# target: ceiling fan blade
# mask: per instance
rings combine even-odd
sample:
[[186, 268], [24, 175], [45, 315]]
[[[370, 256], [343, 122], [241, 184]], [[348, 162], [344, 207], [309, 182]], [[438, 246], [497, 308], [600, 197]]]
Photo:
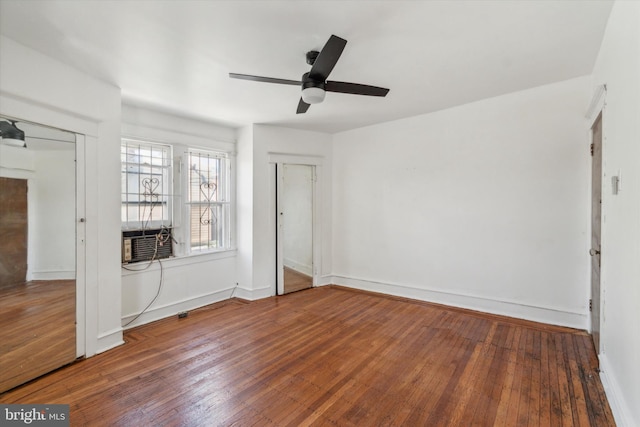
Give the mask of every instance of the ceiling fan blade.
[[303, 98], [300, 98], [300, 99], [296, 113], [299, 114], [306, 113], [310, 106], [310, 104], [308, 104], [301, 99]]
[[329, 92], [333, 92], [372, 96], [378, 96], [382, 97], [386, 96], [390, 89], [385, 88], [367, 85], [353, 83], [333, 81], [327, 81], [325, 84], [325, 90]]
[[233, 73], [229, 73], [229, 77], [232, 78], [248, 80], [262, 82], [282, 84], [293, 85], [301, 86], [302, 82], [300, 81], [292, 80], [275, 78], [250, 75], [241, 74]]
[[332, 35], [327, 42], [318, 55], [309, 73], [309, 77], [315, 80], [324, 82], [326, 80], [336, 64], [342, 53], [346, 45], [347, 41], [337, 36]]

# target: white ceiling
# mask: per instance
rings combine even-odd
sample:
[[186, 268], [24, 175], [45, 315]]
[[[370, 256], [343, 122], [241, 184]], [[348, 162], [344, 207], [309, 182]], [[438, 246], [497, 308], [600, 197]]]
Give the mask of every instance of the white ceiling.
[[[238, 126], [253, 123], [267, 123], [331, 133], [424, 113], [591, 73], [612, 4], [608, 1], [555, 0], [443, 1], [313, 1], [79, 0], [0, 0], [0, 33], [121, 88], [126, 102], [151, 106], [162, 111]], [[348, 45], [329, 79], [390, 87], [387, 98], [328, 93], [325, 101], [299, 116], [295, 113], [300, 94], [299, 87], [230, 79], [229, 72], [298, 80], [309, 68], [304, 59], [308, 50], [320, 50], [332, 33], [348, 40]]]

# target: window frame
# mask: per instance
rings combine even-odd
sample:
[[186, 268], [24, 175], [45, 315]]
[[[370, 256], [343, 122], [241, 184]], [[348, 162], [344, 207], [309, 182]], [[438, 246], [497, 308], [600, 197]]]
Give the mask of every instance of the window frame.
[[[173, 259], [220, 254], [237, 250], [235, 241], [236, 235], [236, 178], [235, 173], [236, 151], [231, 147], [224, 147], [225, 143], [218, 143], [214, 140], [210, 141], [212, 145], [181, 143], [154, 140], [122, 135], [121, 140], [121, 148], [124, 141], [169, 147], [171, 152], [170, 183], [169, 207], [170, 225], [164, 226], [172, 229], [173, 243]], [[204, 153], [213, 153], [225, 158], [226, 202], [228, 216], [225, 223], [226, 245], [221, 248], [209, 248], [205, 250], [192, 250], [190, 238], [191, 220], [189, 216], [188, 195], [189, 176], [188, 171], [189, 152]], [[121, 214], [121, 231], [139, 230], [143, 224], [138, 223], [139, 227], [129, 227], [123, 219]], [[121, 212], [123, 204], [121, 187]]]
[[[182, 233], [185, 253], [191, 255], [196, 255], [228, 251], [233, 249], [234, 202], [233, 197], [234, 192], [232, 172], [233, 166], [233, 155], [228, 151], [212, 148], [205, 148], [189, 146], [184, 151], [181, 157], [183, 186], [181, 192], [184, 196], [183, 210], [184, 224]], [[190, 201], [191, 170], [190, 161], [192, 155], [204, 155], [221, 159], [222, 170], [219, 175], [223, 185], [223, 191], [222, 200], [208, 202], [204, 201]], [[218, 247], [207, 246], [200, 249], [195, 249], [192, 240], [193, 224], [192, 212], [193, 206], [206, 206], [221, 206], [224, 217], [224, 224], [222, 228], [224, 246]], [[215, 190], [220, 196], [220, 182]]]
[[[121, 210], [120, 218], [121, 222], [121, 229], [125, 231], [164, 228], [172, 228], [174, 220], [174, 209], [173, 205], [174, 189], [174, 170], [175, 166], [173, 156], [173, 152], [174, 148], [171, 144], [161, 143], [133, 138], [122, 137], [120, 143], [121, 149], [121, 163], [120, 167], [121, 179], [121, 196], [120, 200]], [[155, 148], [166, 152], [166, 158], [169, 164], [154, 167], [166, 170], [166, 176], [162, 174], [163, 181], [161, 184], [163, 191], [160, 195], [161, 198], [166, 199], [166, 204], [163, 208], [163, 212], [167, 213], [167, 219], [151, 220], [146, 221], [138, 215], [138, 220], [123, 219], [123, 209], [128, 209], [129, 204], [137, 204], [139, 211], [143, 205], [140, 200], [136, 201], [129, 201], [127, 195], [136, 193], [129, 193], [129, 185], [123, 186], [123, 176], [125, 165], [141, 165], [141, 162], [133, 163], [125, 162], [122, 156], [128, 154], [122, 149], [130, 143], [139, 147]], [[138, 197], [143, 196], [138, 186]], [[126, 171], [127, 176], [133, 173]], [[148, 166], [153, 169], [153, 165]]]

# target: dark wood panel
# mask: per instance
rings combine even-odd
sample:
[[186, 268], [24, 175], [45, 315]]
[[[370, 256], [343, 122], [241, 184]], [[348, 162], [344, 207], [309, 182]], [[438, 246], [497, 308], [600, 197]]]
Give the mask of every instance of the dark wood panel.
[[0, 240], [0, 290], [18, 284], [22, 284], [26, 281], [27, 265], [28, 212], [27, 201], [27, 180], [0, 177], [0, 236], [3, 236]]
[[316, 425], [543, 426], [614, 426], [614, 422], [595, 368], [595, 356], [590, 337], [584, 332], [399, 298], [329, 286], [251, 302], [234, 299], [193, 311], [184, 319], [170, 318], [125, 332], [126, 345], [69, 366], [0, 396], [2, 403], [70, 403], [72, 425], [187, 425], [191, 426]]

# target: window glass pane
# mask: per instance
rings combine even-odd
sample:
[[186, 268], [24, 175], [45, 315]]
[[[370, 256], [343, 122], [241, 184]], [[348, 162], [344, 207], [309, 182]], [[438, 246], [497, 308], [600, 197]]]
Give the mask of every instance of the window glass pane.
[[210, 205], [191, 204], [190, 208], [191, 212], [190, 219], [191, 220], [190, 235], [191, 247], [192, 251], [198, 251], [216, 249], [223, 249], [228, 247], [228, 219], [229, 205], [216, 204]]
[[226, 179], [228, 175], [228, 162], [225, 154], [221, 153], [191, 151], [188, 156], [188, 192], [187, 196], [190, 213], [189, 217], [190, 231], [189, 229], [191, 251], [217, 250], [229, 248], [229, 207], [227, 194], [228, 190]]
[[128, 140], [123, 140], [121, 147], [122, 170], [121, 175], [122, 201], [121, 218], [124, 225], [128, 228], [145, 228], [171, 225], [170, 191], [171, 185], [171, 146]]
[[214, 202], [222, 200], [220, 196], [223, 183], [220, 175], [222, 159], [208, 153], [199, 153], [191, 152], [189, 155], [189, 180], [188, 199], [192, 202]]

